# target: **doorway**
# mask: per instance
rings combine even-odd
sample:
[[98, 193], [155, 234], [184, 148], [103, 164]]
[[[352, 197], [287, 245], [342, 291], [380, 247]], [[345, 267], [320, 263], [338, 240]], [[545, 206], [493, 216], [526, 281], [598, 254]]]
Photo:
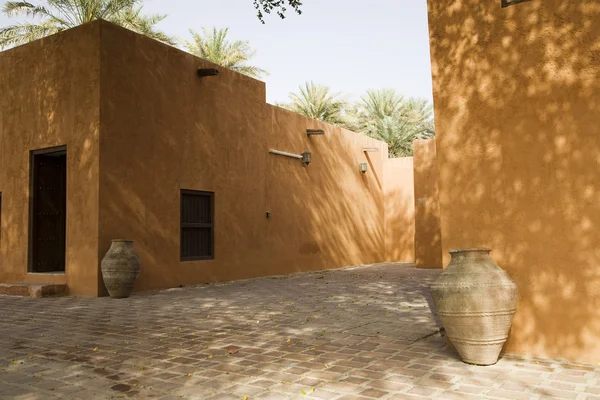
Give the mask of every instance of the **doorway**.
[[29, 260], [29, 272], [38, 273], [60, 273], [65, 271], [66, 216], [66, 147], [59, 147], [50, 149], [32, 151], [30, 163], [31, 178], [30, 199], [30, 221]]

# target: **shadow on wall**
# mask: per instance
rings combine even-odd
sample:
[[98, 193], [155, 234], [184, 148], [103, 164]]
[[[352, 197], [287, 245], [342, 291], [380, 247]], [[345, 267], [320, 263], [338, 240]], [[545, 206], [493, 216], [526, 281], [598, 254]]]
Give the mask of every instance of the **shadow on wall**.
[[[64, 33], [0, 52], [0, 94], [0, 191], [2, 195], [2, 219], [0, 251], [0, 282], [41, 282], [64, 283], [68, 278], [72, 293], [94, 295], [97, 271], [88, 267], [97, 264], [97, 215], [89, 210], [96, 209], [98, 168], [97, 149], [99, 131], [98, 122], [98, 69], [97, 26], [77, 27], [70, 33]], [[69, 212], [66, 223], [66, 242], [74, 251], [66, 250], [67, 275], [28, 275], [30, 151], [67, 145], [67, 205]]]
[[[385, 260], [384, 253], [383, 163], [387, 158], [387, 148], [385, 144], [355, 133], [305, 117], [278, 107], [268, 106], [271, 110], [273, 121], [273, 129], [267, 141], [268, 147], [298, 153], [308, 149], [312, 154], [312, 161], [306, 168], [296, 160], [268, 154], [265, 187], [266, 207], [275, 213], [269, 223], [267, 240], [271, 259], [279, 259], [274, 264], [281, 264], [270, 272], [275, 274], [282, 265], [296, 265], [296, 270], [325, 268], [363, 263], [372, 263]], [[368, 156], [375, 167], [362, 174], [359, 170], [359, 163], [366, 161]], [[306, 136], [306, 128], [323, 129], [326, 135]], [[377, 148], [376, 152], [366, 153], [361, 150], [366, 147]]]
[[429, 9], [440, 186], [443, 250], [457, 247], [490, 246], [494, 260], [517, 281], [520, 292], [519, 304], [508, 346], [508, 351], [597, 361], [600, 356], [600, 126], [600, 4], [595, 0], [535, 0], [501, 10], [499, 1], [459, 0], [429, 0]]
[[414, 168], [415, 234], [414, 238], [415, 246], [415, 260], [417, 268], [442, 268], [442, 250], [438, 179], [439, 174], [437, 160], [435, 138], [430, 139], [413, 141], [414, 157]]
[[[133, 240], [143, 262], [142, 272], [136, 284], [138, 290], [238, 279], [385, 261], [384, 163], [387, 159], [387, 144], [266, 104], [264, 83], [223, 68], [219, 76], [199, 79], [195, 74], [196, 68], [214, 65], [181, 51], [107, 23], [102, 22], [102, 131], [100, 143], [100, 256], [106, 252], [112, 238], [125, 237]], [[180, 262], [179, 189], [215, 191], [215, 260]], [[300, 160], [268, 153], [270, 149], [299, 154], [308, 149], [312, 152], [312, 162], [305, 167]], [[306, 128], [325, 129], [325, 135], [307, 136]], [[368, 162], [368, 171], [362, 175], [358, 168], [360, 162]], [[377, 148], [372, 154], [363, 152], [364, 147]]]
[[385, 226], [386, 232], [385, 237], [386, 261], [415, 263], [415, 223], [414, 192], [415, 188], [412, 157], [388, 159], [385, 163]]
[[[185, 157], [179, 164], [163, 166], [171, 171], [198, 168], [198, 173], [210, 177], [205, 179], [195, 177], [180, 185], [184, 188], [215, 191], [216, 257], [215, 261], [179, 263], [179, 181], [187, 180], [177, 176], [169, 183], [157, 169], [161, 167], [141, 154], [135, 158], [141, 164], [134, 175], [126, 176], [114, 173], [104, 175], [112, 193], [105, 202], [114, 221], [128, 221], [109, 228], [122, 233], [111, 233], [111, 237], [121, 234], [136, 238], [136, 246], [151, 278], [140, 277], [139, 289], [254, 277], [385, 261], [383, 191], [375, 176], [383, 177], [381, 154], [388, 158], [385, 146], [370, 139], [273, 107], [267, 118], [272, 116], [274, 126], [269, 141], [266, 136], [254, 138], [254, 147], [264, 154], [248, 147], [239, 149], [238, 158], [232, 153], [230, 162], [222, 160], [223, 150], [204, 144], [207, 148], [197, 150], [204, 156], [195, 161]], [[377, 168], [362, 176], [358, 169], [363, 147], [379, 147]], [[312, 153], [312, 162], [306, 167], [300, 160], [267, 153], [270, 148], [296, 153], [309, 149]], [[166, 135], [158, 135], [156, 148], [174, 155], [181, 151], [181, 143], [170, 143]], [[256, 156], [255, 165], [235, 163], [249, 148]], [[327, 135], [308, 138], [305, 133], [308, 126], [325, 129]], [[249, 183], [236, 184], [234, 176], [246, 177]], [[147, 201], [148, 193], [154, 193], [152, 204]], [[193, 267], [206, 267], [199, 271], [190, 271]], [[266, 219], [266, 210], [272, 214]]]

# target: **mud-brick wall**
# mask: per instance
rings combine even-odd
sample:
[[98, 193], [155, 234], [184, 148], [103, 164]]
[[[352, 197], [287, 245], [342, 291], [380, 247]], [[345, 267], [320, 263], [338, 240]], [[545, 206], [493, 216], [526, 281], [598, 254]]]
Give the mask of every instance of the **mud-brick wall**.
[[439, 174], [438, 170], [435, 138], [418, 140], [413, 141], [414, 157], [414, 164], [415, 236], [415, 260], [417, 268], [442, 268], [442, 248], [440, 219], [439, 192], [438, 180]]
[[[384, 162], [387, 158], [387, 146], [383, 143], [266, 104], [264, 83], [222, 68], [218, 77], [197, 78], [196, 68], [214, 66], [189, 54], [107, 23], [102, 22], [101, 48], [100, 227], [100, 255], [107, 250], [113, 238], [132, 238], [144, 264], [135, 290], [142, 290], [336, 267], [354, 264], [385, 261]], [[215, 191], [215, 260], [180, 262], [180, 189]], [[300, 160], [269, 154], [270, 148], [298, 154], [308, 149], [312, 152], [312, 162], [305, 167]], [[325, 135], [307, 136], [306, 128], [324, 129]], [[361, 162], [368, 162], [368, 171], [362, 174], [358, 167]], [[377, 148], [375, 152], [363, 152], [364, 147]]]
[[[100, 25], [90, 24], [15, 48], [0, 52], [0, 191], [2, 198], [0, 229], [0, 282], [38, 282], [68, 284], [70, 294], [98, 295], [98, 177]], [[28, 274], [30, 151], [65, 145], [67, 149], [67, 169], [66, 270], [64, 274]]]
[[391, 158], [385, 162], [385, 239], [386, 261], [410, 263], [415, 263], [415, 221], [414, 192], [415, 186], [413, 168], [413, 157]]
[[565, 1], [559, 0], [533, 0], [505, 8], [500, 8], [500, 1], [460, 0], [428, 0], [431, 47], [442, 225], [442, 245], [444, 252], [452, 248], [486, 246], [493, 249], [491, 257], [517, 281], [520, 292], [518, 306], [507, 347], [507, 351], [598, 362], [600, 358], [600, 126], [600, 8], [596, 0]]

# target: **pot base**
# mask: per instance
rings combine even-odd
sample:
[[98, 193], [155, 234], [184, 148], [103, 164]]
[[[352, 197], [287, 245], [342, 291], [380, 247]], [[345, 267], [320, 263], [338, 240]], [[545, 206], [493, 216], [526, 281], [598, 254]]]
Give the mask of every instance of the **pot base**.
[[466, 342], [448, 337], [448, 339], [456, 349], [462, 361], [469, 364], [484, 366], [488, 366], [496, 364], [498, 362], [499, 356], [506, 338], [490, 341], [488, 343], [480, 342], [475, 343], [472, 341]]

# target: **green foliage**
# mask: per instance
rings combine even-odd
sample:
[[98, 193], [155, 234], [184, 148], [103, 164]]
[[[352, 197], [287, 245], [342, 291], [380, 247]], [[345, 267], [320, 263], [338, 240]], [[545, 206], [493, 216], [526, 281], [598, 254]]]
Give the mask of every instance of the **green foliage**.
[[366, 95], [362, 96], [360, 101], [349, 114], [350, 118], [348, 122], [349, 128], [386, 142], [388, 145], [390, 157], [412, 156], [412, 140], [417, 139], [422, 139], [434, 136], [433, 111], [432, 107], [426, 100], [410, 98], [406, 99], [391, 89], [383, 89], [381, 90], [368, 90]]
[[259, 78], [268, 74], [268, 72], [255, 66], [248, 65], [247, 62], [257, 53], [251, 49], [249, 42], [240, 40], [232, 42], [227, 41], [228, 28], [222, 29], [213, 28], [212, 30], [203, 27], [203, 36], [192, 30], [190, 30], [193, 40], [184, 42], [185, 48], [191, 53], [199, 57], [233, 70], [255, 78]]
[[412, 140], [434, 137], [433, 111], [432, 107], [426, 100], [410, 98], [406, 99], [392, 89], [368, 90], [358, 103], [352, 104], [342, 100], [339, 93], [331, 93], [329, 87], [309, 82], [300, 87], [300, 93], [290, 93], [291, 103], [278, 105], [311, 118], [338, 125], [353, 131], [361, 133], [387, 143], [390, 157], [412, 156]]
[[280, 106], [311, 118], [316, 119], [333, 124], [343, 125], [345, 121], [344, 114], [347, 104], [338, 93], [331, 93], [328, 86], [316, 84], [312, 81], [304, 84], [304, 86], [300, 86], [300, 93], [290, 93], [291, 104], [279, 104]]
[[302, 12], [299, 6], [302, 6], [302, 2], [299, 0], [253, 0], [253, 4], [257, 11], [257, 16], [260, 21], [264, 24], [264, 14], [269, 14], [274, 10], [280, 18], [284, 19], [287, 10], [287, 6], [291, 7], [299, 16]]
[[99, 19], [103, 19], [169, 44], [175, 44], [175, 40], [156, 29], [155, 25], [166, 17], [165, 15], [142, 14], [142, 0], [47, 0], [36, 4], [25, 1], [6, 1], [1, 10], [7, 17], [25, 17], [29, 20], [0, 28], [0, 49], [29, 42], [67, 29]]

